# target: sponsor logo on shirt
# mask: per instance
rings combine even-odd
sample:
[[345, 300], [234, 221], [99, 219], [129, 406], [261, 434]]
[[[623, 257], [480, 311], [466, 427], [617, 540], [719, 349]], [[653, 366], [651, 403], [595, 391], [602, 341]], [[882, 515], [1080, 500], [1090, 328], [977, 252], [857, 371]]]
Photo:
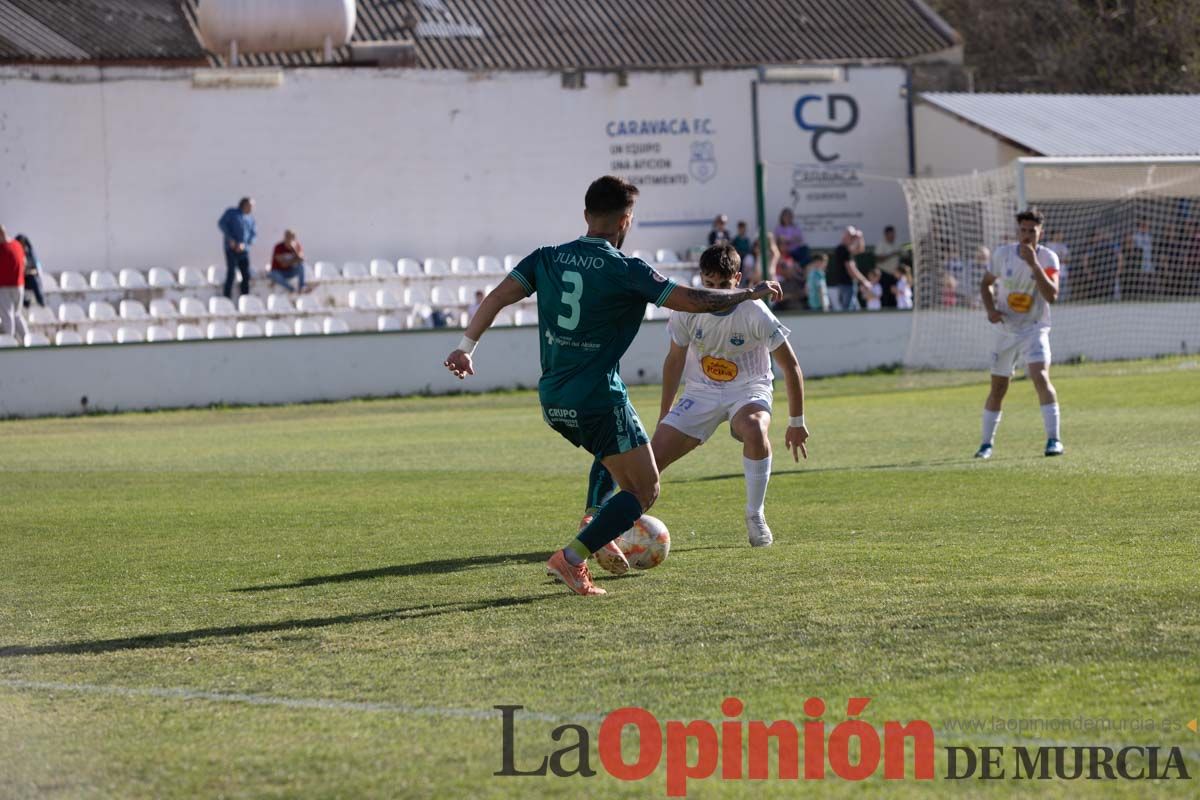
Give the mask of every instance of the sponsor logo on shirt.
[[730, 344], [734, 346], [740, 346], [744, 344], [745, 340], [744, 336], [740, 333], [734, 333], [729, 340]]
[[666, 278], [660, 273], [657, 270], [651, 269], [651, 274], [653, 278], [656, 282], [663, 283], [666, 281]]
[[701, 360], [701, 365], [704, 372], [710, 379], [720, 382], [728, 382], [734, 380], [738, 374], [738, 368], [736, 364], [730, 361], [724, 359], [711, 356], [704, 356]]
[[695, 338], [698, 342], [703, 340], [703, 328], [697, 327], [695, 334]]
[[1029, 312], [1033, 305], [1034, 299], [1031, 295], [1024, 293], [1012, 293], [1007, 296], [1007, 301], [1010, 309], [1017, 313], [1025, 313]]

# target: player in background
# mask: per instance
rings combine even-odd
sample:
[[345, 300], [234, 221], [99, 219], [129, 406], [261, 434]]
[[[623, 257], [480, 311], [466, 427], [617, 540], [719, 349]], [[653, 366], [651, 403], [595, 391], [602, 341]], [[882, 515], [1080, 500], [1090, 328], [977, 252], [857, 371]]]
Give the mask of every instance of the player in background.
[[[675, 311], [668, 324], [670, 343], [663, 367], [663, 384], [659, 424], [650, 443], [660, 471], [706, 441], [721, 423], [728, 420], [732, 437], [743, 444], [743, 467], [746, 483], [745, 523], [751, 546], [771, 546], [774, 537], [764, 517], [764, 501], [771, 472], [772, 452], [769, 439], [773, 394], [772, 356], [785, 379], [790, 417], [784, 441], [798, 463], [801, 454], [807, 459], [803, 374], [787, 338], [790, 332], [761, 301], [757, 300], [720, 312], [699, 313]], [[741, 280], [739, 254], [727, 243], [707, 248], [699, 262], [702, 283], [706, 288], [728, 290]], [[682, 397], [674, 402], [681, 376], [687, 380]]]
[[1047, 439], [1044, 456], [1063, 455], [1064, 447], [1060, 439], [1060, 416], [1056, 392], [1048, 377], [1051, 355], [1049, 335], [1051, 325], [1049, 305], [1058, 299], [1059, 259], [1055, 252], [1040, 244], [1044, 219], [1040, 212], [1030, 209], [1016, 215], [1020, 240], [995, 248], [990, 264], [980, 283], [981, 296], [989, 322], [999, 326], [992, 355], [991, 386], [982, 415], [982, 442], [974, 457], [984, 459], [991, 458], [995, 433], [1001, 418], [1001, 409], [1017, 359], [1024, 358], [1027, 373], [1038, 395]]
[[542, 375], [538, 385], [544, 420], [575, 446], [583, 447], [595, 457], [592, 473], [603, 472], [623, 488], [602, 504], [587, 525], [546, 563], [546, 570], [578, 595], [600, 595], [606, 592], [593, 584], [586, 560], [594, 552], [603, 567], [618, 574], [629, 568], [614, 540], [654, 504], [659, 492], [659, 474], [647, 436], [618, 373], [618, 363], [639, 330], [647, 302], [681, 311], [706, 312], [727, 310], [747, 301], [783, 295], [777, 282], [762, 282], [752, 289], [718, 290], [677, 286], [639, 259], [626, 256], [619, 251], [631, 226], [638, 188], [620, 178], [605, 176], [591, 183], [585, 196], [586, 235], [565, 244], [539, 248], [520, 262], [483, 301], [457, 347], [443, 363], [459, 379], [475, 372], [472, 357], [477, 344], [500, 310], [537, 292]]

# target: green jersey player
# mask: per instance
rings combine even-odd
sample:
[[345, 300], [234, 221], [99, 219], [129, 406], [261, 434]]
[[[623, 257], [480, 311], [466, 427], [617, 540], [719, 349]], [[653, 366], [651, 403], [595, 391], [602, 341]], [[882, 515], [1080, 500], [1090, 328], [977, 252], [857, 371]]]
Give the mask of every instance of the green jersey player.
[[718, 290], [677, 286], [640, 259], [625, 256], [620, 250], [631, 225], [638, 188], [619, 178], [607, 175], [591, 183], [585, 196], [586, 235], [563, 245], [540, 248], [521, 261], [483, 301], [458, 345], [443, 364], [460, 379], [473, 373], [472, 355], [479, 339], [503, 308], [537, 293], [542, 376], [538, 385], [544, 420], [575, 446], [584, 448], [595, 457], [592, 473], [623, 488], [603, 503], [574, 539], [550, 557], [545, 568], [578, 595], [598, 595], [606, 592], [593, 584], [585, 560], [595, 552], [599, 564], [618, 575], [629, 567], [614, 540], [652, 506], [659, 494], [659, 475], [645, 430], [629, 401], [617, 363], [638, 332], [647, 302], [681, 311], [709, 312], [726, 310], [746, 301], [783, 295], [777, 282], [762, 282], [752, 289]]

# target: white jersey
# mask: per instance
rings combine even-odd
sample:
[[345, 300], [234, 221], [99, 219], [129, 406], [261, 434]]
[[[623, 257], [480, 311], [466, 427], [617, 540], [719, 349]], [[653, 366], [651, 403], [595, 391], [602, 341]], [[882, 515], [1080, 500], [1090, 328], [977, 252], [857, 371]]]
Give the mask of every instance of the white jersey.
[[[994, 250], [988, 272], [997, 279], [994, 285], [997, 310], [1001, 312], [1004, 318], [1002, 324], [1006, 331], [1017, 332], [1030, 328], [1050, 326], [1050, 306], [1038, 291], [1031, 268], [1019, 255], [1019, 244], [1001, 245]], [[1053, 278], [1058, 274], [1060, 263], [1056, 253], [1044, 246], [1038, 244], [1035, 254], [1036, 259], [1048, 276]]]
[[679, 347], [688, 347], [688, 355], [685, 363], [684, 378], [689, 392], [697, 389], [738, 390], [771, 385], [773, 378], [769, 353], [785, 342], [789, 332], [760, 299], [741, 303], [726, 313], [696, 313], [673, 311], [667, 326], [672, 340]]

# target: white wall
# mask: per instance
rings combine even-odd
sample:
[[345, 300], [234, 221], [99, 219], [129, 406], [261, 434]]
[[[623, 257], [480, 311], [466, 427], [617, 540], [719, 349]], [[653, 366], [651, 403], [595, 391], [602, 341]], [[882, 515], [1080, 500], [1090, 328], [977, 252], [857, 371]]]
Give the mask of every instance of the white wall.
[[[420, 392], [481, 391], [522, 386], [535, 388], [540, 373], [537, 328], [491, 329], [477, 350], [476, 375], [460, 383], [441, 364], [459, 340], [461, 330], [262, 339], [12, 349], [0, 350], [0, 418], [79, 413], [87, 396], [87, 409], [108, 411], [207, 406], [214, 403], [267, 404], [410, 394]], [[864, 370], [902, 361], [912, 315], [896, 311], [868, 314], [782, 315], [806, 376], [817, 376]], [[659, 382], [667, 341], [665, 321], [646, 322], [621, 363], [621, 375], [630, 384]]]
[[1029, 151], [1016, 148], [982, 129], [927, 103], [917, 103], [914, 108], [914, 137], [916, 144], [916, 172], [918, 177], [946, 177], [994, 169], [1008, 164], [1016, 158], [1032, 155]]

